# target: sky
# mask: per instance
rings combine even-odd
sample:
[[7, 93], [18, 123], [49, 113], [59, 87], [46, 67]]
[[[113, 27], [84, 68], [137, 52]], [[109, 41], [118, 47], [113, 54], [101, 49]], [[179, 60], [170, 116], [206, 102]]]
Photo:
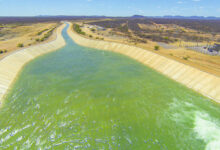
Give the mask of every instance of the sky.
[[177, 15], [186, 16], [213, 16], [220, 17], [220, 0], [0, 0], [0, 16], [27, 16], [50, 15], [61, 15], [78, 16], [83, 15], [90, 16], [94, 15], [117, 16], [130, 16], [138, 14], [138, 15], [151, 16]]

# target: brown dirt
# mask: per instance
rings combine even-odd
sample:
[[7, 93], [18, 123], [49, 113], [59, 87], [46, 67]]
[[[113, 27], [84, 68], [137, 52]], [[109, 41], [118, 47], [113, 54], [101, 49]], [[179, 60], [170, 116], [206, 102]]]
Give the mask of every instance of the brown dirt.
[[56, 37], [55, 33], [54, 35], [53, 33], [49, 38], [42, 42], [38, 42], [37, 43], [36, 38], [42, 38], [47, 31], [43, 32], [41, 35], [37, 35], [37, 33], [45, 29], [51, 29], [59, 25], [57, 24], [59, 23], [37, 23], [33, 24], [17, 25], [4, 25], [4, 28], [0, 30], [1, 33], [7, 33], [1, 37], [0, 40], [0, 50], [5, 50], [5, 49], [9, 52], [1, 54], [0, 55], [0, 59], [4, 57], [17, 50], [22, 49], [18, 47], [17, 48], [18, 43], [23, 43], [24, 45], [25, 46], [21, 48], [29, 47], [29, 46], [38, 44], [50, 41], [55, 39]]
[[[158, 45], [156, 44], [158, 43], [148, 40], [146, 44], [144, 43], [135, 42], [131, 40], [130, 41], [127, 37], [125, 38], [114, 38], [114, 36], [110, 35], [106, 36], [109, 32], [109, 30], [103, 31], [101, 31], [105, 33], [101, 33], [101, 35], [96, 32], [95, 33], [91, 32], [88, 28], [83, 28], [83, 31], [85, 31], [87, 35], [92, 35], [93, 37], [91, 38], [96, 39], [96, 37], [100, 37], [104, 38], [105, 41], [108, 41], [122, 43], [130, 45], [133, 45], [153, 52], [175, 60], [180, 62], [194, 67], [195, 68], [197, 68], [205, 72], [207, 72], [220, 77], [220, 56], [212, 56], [206, 55], [201, 53], [188, 50], [187, 49], [182, 47], [178, 47], [177, 49], [165, 49], [161, 47], [160, 46], [160, 50], [156, 51], [154, 50], [154, 46]], [[177, 44], [172, 44], [177, 46], [179, 45]], [[187, 60], [183, 59], [187, 57]], [[196, 43], [191, 43], [194, 44]]]

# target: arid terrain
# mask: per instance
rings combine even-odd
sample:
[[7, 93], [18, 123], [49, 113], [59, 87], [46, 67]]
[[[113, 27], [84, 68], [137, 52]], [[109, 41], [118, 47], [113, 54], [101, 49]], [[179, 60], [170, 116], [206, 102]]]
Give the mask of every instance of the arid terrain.
[[[217, 76], [220, 76], [220, 56], [204, 54], [199, 51], [193, 50], [193, 48], [197, 49], [209, 48], [214, 44], [220, 42], [220, 20], [192, 20], [170, 19], [160, 19], [150, 18], [146, 19], [118, 18], [71, 18], [72, 21], [79, 26], [77, 26], [78, 33], [92, 39], [117, 42], [140, 47], [153, 52], [189, 65], [199, 69], [203, 71], [208, 72]], [[56, 37], [52, 34], [55, 29], [60, 24], [58, 20], [50, 21], [49, 23], [48, 19], [42, 20], [38, 22], [33, 22], [33, 19], [28, 22], [29, 20], [13, 22], [5, 18], [4, 23], [0, 23], [0, 59], [16, 50], [33, 45], [50, 41]], [[204, 49], [207, 53], [208, 49]]]
[[53, 23], [49, 22], [51, 23], [20, 23], [4, 24], [0, 24], [0, 59], [16, 50], [33, 45], [38, 44], [45, 42], [47, 42], [56, 38], [56, 36], [52, 34], [55, 29], [59, 26], [59, 23]]
[[[220, 56], [204, 54], [199, 51], [195, 51], [190, 48], [193, 47], [204, 48], [212, 47], [216, 43], [217, 45], [220, 41], [220, 21], [201, 20], [186, 20], [152, 19], [101, 19], [97, 20], [90, 21], [73, 22], [78, 25], [79, 25], [79, 29], [78, 33], [89, 38], [100, 40], [110, 41], [122, 43], [130, 45], [134, 45], [175, 60], [194, 67], [206, 72], [208, 72], [217, 76], [220, 76]], [[209, 51], [206, 49], [207, 53]]]

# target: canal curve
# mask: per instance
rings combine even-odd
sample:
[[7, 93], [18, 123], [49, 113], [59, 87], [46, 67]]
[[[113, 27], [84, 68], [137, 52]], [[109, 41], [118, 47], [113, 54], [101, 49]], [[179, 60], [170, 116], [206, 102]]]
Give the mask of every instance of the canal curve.
[[134, 150], [150, 149], [155, 150], [162, 149], [209, 149], [214, 150], [220, 148], [220, 105], [172, 80], [145, 66], [138, 62], [120, 54], [83, 47], [74, 43], [67, 33], [68, 24], [62, 33], [66, 42], [66, 46], [57, 51], [41, 56], [27, 64], [22, 71], [14, 85], [4, 100], [4, 104], [0, 111], [0, 149], [111, 149]]

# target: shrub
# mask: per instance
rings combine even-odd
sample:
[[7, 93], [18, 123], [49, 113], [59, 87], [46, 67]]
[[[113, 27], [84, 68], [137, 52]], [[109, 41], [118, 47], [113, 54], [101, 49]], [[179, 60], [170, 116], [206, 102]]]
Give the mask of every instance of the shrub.
[[44, 32], [50, 29], [45, 29], [43, 30], [38, 32], [37, 34], [38, 36], [42, 34]]
[[187, 60], [191, 57], [187, 56], [182, 58], [185, 60]]
[[7, 53], [9, 51], [5, 49], [4, 52], [5, 53]]
[[157, 45], [158, 46], [154, 46], [154, 50], [159, 50], [160, 47]]
[[128, 33], [129, 31], [128, 26], [126, 25], [122, 26], [122, 24], [119, 28], [119, 32], [120, 31], [124, 33]]
[[99, 39], [99, 37], [96, 37], [96, 39]]
[[86, 35], [86, 33], [82, 31], [79, 25], [78, 24], [74, 24], [73, 27], [74, 31], [78, 33], [79, 34]]
[[24, 47], [23, 43], [18, 43], [17, 47]]
[[91, 38], [94, 36], [90, 35], [88, 36]]
[[169, 40], [169, 37], [164, 37], [165, 40]]
[[39, 40], [42, 42], [46, 39], [43, 37]]
[[5, 51], [2, 50], [0, 50], [0, 54], [1, 54]]
[[37, 42], [39, 42], [41, 40], [38, 38], [34, 40]]
[[93, 28], [91, 29], [89, 30], [93, 32], [97, 31]]
[[47, 39], [52, 35], [53, 31], [55, 28], [54, 28], [50, 30], [45, 34], [44, 35], [43, 40], [46, 40]]

